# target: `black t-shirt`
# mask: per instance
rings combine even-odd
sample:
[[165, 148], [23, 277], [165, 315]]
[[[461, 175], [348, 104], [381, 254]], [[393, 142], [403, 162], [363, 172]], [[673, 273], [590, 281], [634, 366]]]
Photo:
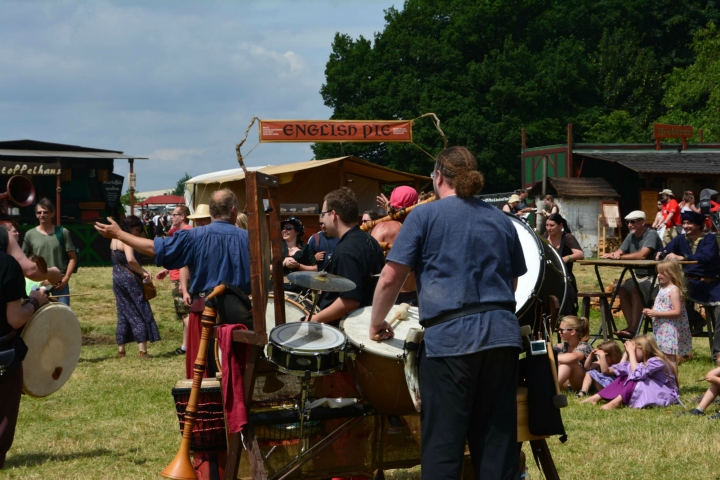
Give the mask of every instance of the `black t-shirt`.
[[[298, 240], [297, 244], [300, 251], [296, 253], [291, 257], [299, 263], [299, 264], [309, 266], [316, 265], [317, 263], [312, 250], [309, 245]], [[289, 256], [289, 251], [286, 242], [282, 241], [282, 251], [283, 259]], [[300, 270], [283, 267], [283, 275], [287, 276], [288, 274]]]
[[338, 275], [353, 281], [357, 287], [353, 290], [341, 293], [333, 292], [326, 292], [322, 294], [319, 304], [320, 308], [324, 309], [331, 304], [338, 298], [357, 299], [360, 303], [360, 307], [372, 305], [372, 300], [377, 280], [373, 275], [379, 274], [384, 266], [385, 262], [383, 251], [376, 240], [356, 225], [341, 238], [336, 248], [330, 263], [326, 270], [328, 273]]
[[1, 229], [0, 227], [0, 251], [6, 253], [9, 245], [9, 233], [6, 228], [2, 227]]
[[23, 272], [17, 260], [3, 251], [0, 251], [0, 336], [6, 336], [12, 329], [7, 318], [7, 304], [25, 297], [25, 284]]
[[[572, 255], [572, 249], [582, 250], [581, 246], [577, 240], [573, 235], [568, 233], [564, 233], [562, 239], [562, 251], [555, 249], [561, 257]], [[569, 273], [572, 274], [573, 262], [571, 262], [566, 264], [566, 267]], [[544, 238], [548, 238], [547, 232], [544, 236]]]

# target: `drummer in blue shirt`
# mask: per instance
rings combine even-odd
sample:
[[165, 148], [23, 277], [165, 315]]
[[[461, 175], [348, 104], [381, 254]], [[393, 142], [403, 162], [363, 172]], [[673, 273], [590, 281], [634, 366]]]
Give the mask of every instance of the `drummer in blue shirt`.
[[[714, 316], [713, 358], [720, 365], [720, 304], [720, 261], [719, 250], [715, 234], [711, 232], [703, 233], [703, 226], [706, 217], [700, 212], [687, 211], [681, 214], [684, 233], [676, 237], [662, 250], [658, 253], [657, 258], [665, 257], [669, 259], [697, 261], [697, 264], [684, 265], [683, 270], [687, 279], [689, 301], [706, 305], [708, 313], [712, 312]], [[688, 305], [688, 312], [694, 311], [692, 305]]]

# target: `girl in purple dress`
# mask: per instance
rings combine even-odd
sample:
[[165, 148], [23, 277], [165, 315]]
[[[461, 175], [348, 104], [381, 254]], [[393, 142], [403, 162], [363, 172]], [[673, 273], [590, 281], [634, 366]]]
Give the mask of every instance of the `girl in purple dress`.
[[602, 399], [609, 402], [601, 408], [607, 410], [616, 408], [622, 404], [635, 408], [642, 408], [648, 406], [666, 406], [680, 402], [676, 380], [677, 371], [660, 350], [652, 335], [644, 335], [625, 342], [626, 353], [628, 361], [619, 363], [603, 372], [617, 375], [616, 379], [597, 394], [581, 402], [596, 404]]
[[576, 397], [582, 397], [587, 396], [592, 386], [599, 392], [617, 378], [613, 374], [606, 374], [602, 373], [621, 361], [626, 360], [623, 355], [617, 343], [611, 339], [598, 346], [586, 359], [584, 367], [586, 371], [581, 390], [576, 395]]

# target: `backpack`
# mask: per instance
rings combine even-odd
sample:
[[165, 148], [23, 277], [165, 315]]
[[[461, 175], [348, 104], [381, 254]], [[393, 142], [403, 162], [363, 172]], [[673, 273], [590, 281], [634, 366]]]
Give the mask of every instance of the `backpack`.
[[[55, 236], [59, 243], [61, 248], [65, 249], [65, 245], [63, 236], [63, 232], [65, 229], [61, 226], [55, 226]], [[80, 252], [81, 252], [79, 248], [75, 247], [74, 249], [76, 254], [77, 260], [74, 269], [72, 273], [77, 273], [79, 264], [80, 256]], [[67, 234], [70, 234], [69, 230]], [[67, 257], [67, 252], [66, 255]]]

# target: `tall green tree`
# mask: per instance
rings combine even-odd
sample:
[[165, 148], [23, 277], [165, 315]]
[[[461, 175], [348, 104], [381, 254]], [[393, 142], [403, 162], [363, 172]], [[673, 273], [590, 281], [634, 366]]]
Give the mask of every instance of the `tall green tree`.
[[175, 189], [170, 193], [173, 195], [183, 196], [184, 195], [185, 187], [185, 183], [192, 177], [186, 172], [183, 176], [183, 177], [178, 180]]
[[677, 69], [669, 76], [666, 84], [667, 90], [663, 99], [663, 103], [669, 111], [659, 120], [664, 123], [691, 125], [696, 127], [694, 140], [698, 141], [698, 131], [701, 127], [704, 131], [704, 140], [709, 141], [720, 141], [720, 32], [714, 24], [710, 24], [707, 28], [698, 32], [692, 46], [696, 56], [696, 61], [691, 65], [685, 68]]
[[[320, 91], [326, 105], [333, 109], [332, 119], [412, 119], [430, 111], [438, 115], [451, 145], [464, 145], [474, 152], [486, 177], [487, 191], [504, 191], [520, 186], [520, 128], [526, 128], [530, 147], [566, 142], [566, 123], [574, 123], [574, 142], [597, 139], [624, 140], [613, 136], [621, 123], [635, 125], [631, 138], [642, 137], [650, 122], [666, 111], [661, 102], [665, 77], [676, 68], [684, 68], [693, 63], [695, 53], [690, 47], [694, 32], [719, 14], [714, 4], [693, 0], [679, 0], [675, 2], [604, 0], [507, 0], [500, 2], [473, 2], [465, 0], [407, 0], [401, 10], [387, 9], [385, 28], [371, 39], [336, 33], [325, 72], [326, 80]], [[413, 144], [314, 144], [316, 159], [353, 154], [382, 165], [428, 175], [434, 160]], [[443, 147], [442, 140], [429, 119], [421, 119], [412, 130], [415, 144], [435, 156]]]

